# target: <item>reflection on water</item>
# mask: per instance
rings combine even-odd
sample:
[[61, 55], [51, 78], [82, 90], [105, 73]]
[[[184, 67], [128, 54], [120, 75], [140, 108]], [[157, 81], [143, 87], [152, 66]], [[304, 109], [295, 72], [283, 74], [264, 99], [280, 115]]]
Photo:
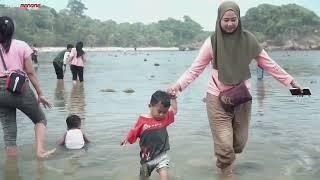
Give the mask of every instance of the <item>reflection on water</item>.
[[66, 102], [67, 98], [67, 94], [64, 86], [64, 81], [62, 80], [57, 80], [56, 85], [54, 97], [54, 105], [55, 107], [59, 107], [59, 109], [65, 109]]
[[77, 84], [73, 84], [72, 87], [70, 94], [70, 97], [68, 107], [69, 114], [75, 114], [79, 116], [82, 120], [85, 120], [85, 106], [86, 106], [85, 102], [85, 98], [84, 87], [83, 83], [75, 83]]
[[261, 115], [262, 117], [264, 109], [263, 105], [264, 106], [265, 90], [264, 84], [264, 80], [261, 79], [256, 82], [257, 87], [256, 88], [256, 92], [257, 108], [260, 116]]
[[69, 153], [68, 152], [69, 156], [65, 158], [63, 172], [64, 178], [69, 179], [71, 179], [78, 174], [81, 169], [82, 164], [81, 161], [81, 157], [84, 153], [84, 151], [78, 151], [78, 150], [73, 153]]
[[[84, 73], [87, 80], [82, 84], [72, 85], [70, 70], [66, 72], [64, 81], [58, 82], [51, 61], [57, 53], [39, 53], [40, 65], [37, 71], [41, 86], [45, 94], [54, 104], [54, 108], [50, 110], [45, 110], [48, 121], [48, 127], [47, 146], [53, 147], [66, 127], [65, 120], [68, 115], [73, 113], [78, 115], [84, 120], [82, 125], [93, 143], [88, 147], [88, 151], [80, 155], [63, 149], [59, 150], [55, 155], [44, 161], [38, 161], [32, 156], [33, 146], [29, 139], [34, 139], [34, 133], [26, 116], [18, 113], [18, 136], [19, 158], [15, 161], [6, 161], [4, 150], [0, 149], [0, 180], [32, 179], [51, 180], [61, 179], [68, 180], [81, 180], [85, 179], [96, 180], [138, 180], [139, 166], [139, 147], [138, 143], [124, 147], [118, 145], [123, 136], [134, 124], [139, 114], [146, 111], [146, 106], [150, 99], [150, 94], [159, 89], [165, 90], [170, 83], [175, 81], [186, 69], [197, 55], [197, 51], [187, 52], [140, 52], [134, 55], [124, 54], [120, 52], [88, 52], [88, 59]], [[269, 55], [302, 84], [309, 87], [313, 93], [311, 97], [300, 98], [298, 104], [295, 98], [290, 95], [289, 89], [283, 86], [266, 73], [260, 82], [253, 76], [251, 90], [253, 98], [252, 115], [248, 143], [243, 154], [237, 157], [234, 171], [236, 180], [318, 180], [320, 175], [320, 150], [319, 146], [320, 138], [320, 114], [319, 110], [320, 94], [316, 92], [320, 89], [320, 63], [318, 59], [320, 51], [296, 51], [294, 52], [273, 52]], [[205, 109], [206, 104], [200, 101], [206, 92], [206, 86], [210, 75], [207, 68], [204, 73], [183, 92], [178, 98], [179, 111], [172, 126], [168, 127], [171, 149], [169, 153], [171, 161], [169, 172], [171, 180], [220, 180], [219, 170], [215, 166], [215, 158], [213, 154], [213, 143]], [[127, 94], [120, 90], [129, 88], [134, 89], [135, 93]], [[107, 88], [117, 89], [117, 92], [103, 92], [99, 90]], [[150, 179], [159, 180], [158, 175], [155, 171]], [[251, 71], [256, 73], [256, 64], [252, 62]], [[4, 145], [0, 139], [0, 147]], [[155, 62], [161, 65], [155, 67]]]
[[47, 171], [48, 172], [46, 167], [45, 166], [43, 161], [39, 160], [36, 162], [37, 171], [36, 174], [36, 178], [34, 179], [38, 180], [42, 180], [46, 179], [47, 175]]
[[15, 158], [7, 158], [5, 162], [4, 161], [3, 175], [3, 179], [6, 180], [21, 180], [20, 174], [19, 173], [18, 160]]

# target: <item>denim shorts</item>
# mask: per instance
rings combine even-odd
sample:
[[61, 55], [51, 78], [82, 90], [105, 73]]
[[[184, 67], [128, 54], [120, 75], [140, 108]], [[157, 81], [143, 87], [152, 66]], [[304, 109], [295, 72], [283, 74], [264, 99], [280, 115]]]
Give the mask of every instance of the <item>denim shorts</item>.
[[6, 146], [11, 145], [15, 145], [16, 143], [17, 130], [16, 117], [16, 109], [18, 109], [28, 116], [34, 124], [38, 123], [42, 123], [46, 126], [46, 118], [40, 106], [34, 93], [28, 84], [24, 93], [18, 94], [14, 94], [10, 92], [5, 89], [5, 78], [0, 78], [0, 119], [3, 129], [4, 137], [4, 141]]

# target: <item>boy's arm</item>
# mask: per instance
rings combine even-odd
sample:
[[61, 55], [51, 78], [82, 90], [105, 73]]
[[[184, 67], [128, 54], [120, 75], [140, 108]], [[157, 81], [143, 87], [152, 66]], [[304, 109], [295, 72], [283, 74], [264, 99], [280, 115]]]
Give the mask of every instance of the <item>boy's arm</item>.
[[135, 128], [133, 128], [129, 131], [127, 135], [120, 143], [120, 145], [124, 145], [128, 143], [133, 144], [141, 134], [143, 124], [141, 120], [139, 118], [137, 122], [134, 127]]
[[66, 132], [67, 133], [66, 131], [63, 136], [58, 140], [58, 145], [64, 145], [65, 143]]
[[175, 96], [173, 97], [171, 97], [171, 103], [170, 110], [173, 111], [174, 115], [176, 115], [178, 109], [177, 108], [177, 97]]
[[174, 91], [167, 90], [167, 94], [168, 93], [170, 97], [170, 101], [171, 107], [170, 105], [169, 111], [172, 111], [174, 114], [175, 116], [177, 112], [177, 99], [176, 92]]

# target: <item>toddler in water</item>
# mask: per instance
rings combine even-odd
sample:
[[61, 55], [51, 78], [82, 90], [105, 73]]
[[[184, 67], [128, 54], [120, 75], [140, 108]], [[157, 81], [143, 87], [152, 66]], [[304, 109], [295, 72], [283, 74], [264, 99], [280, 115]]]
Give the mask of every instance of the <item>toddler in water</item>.
[[169, 159], [166, 152], [170, 149], [169, 143], [169, 139], [166, 127], [174, 122], [174, 117], [177, 111], [177, 103], [175, 94], [171, 95], [163, 91], [157, 91], [152, 95], [149, 107], [149, 112], [140, 115], [135, 125], [129, 132], [127, 136], [121, 143], [121, 145], [125, 145], [128, 141], [131, 144], [135, 142], [139, 137], [141, 165], [140, 172], [140, 179], [148, 179], [154, 169], [159, 173], [161, 180], [168, 180], [168, 173], [167, 169], [169, 166]]
[[79, 149], [83, 148], [85, 144], [90, 142], [81, 129], [81, 120], [79, 116], [75, 115], [71, 115], [67, 117], [66, 122], [67, 126], [67, 130], [64, 134], [63, 136], [58, 142], [59, 145], [66, 145], [64, 146], [68, 149]]

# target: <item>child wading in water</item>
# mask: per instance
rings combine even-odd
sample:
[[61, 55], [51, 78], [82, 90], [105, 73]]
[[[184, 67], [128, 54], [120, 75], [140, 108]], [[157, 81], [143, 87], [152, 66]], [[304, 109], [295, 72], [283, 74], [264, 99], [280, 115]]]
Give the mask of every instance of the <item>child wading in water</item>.
[[64, 146], [68, 149], [79, 149], [83, 148], [85, 144], [90, 142], [81, 129], [81, 120], [79, 116], [75, 115], [71, 115], [67, 117], [66, 122], [67, 126], [67, 130], [64, 134], [63, 136], [58, 142], [59, 145], [66, 145]]
[[170, 148], [169, 143], [169, 139], [166, 127], [174, 122], [174, 117], [177, 112], [177, 103], [175, 94], [171, 95], [163, 91], [157, 91], [152, 95], [149, 107], [149, 112], [144, 114], [140, 115], [134, 127], [129, 132], [127, 136], [121, 143], [121, 145], [125, 145], [128, 141], [131, 144], [135, 142], [139, 138], [141, 164], [140, 173], [140, 180], [148, 179], [154, 169], [159, 173], [161, 180], [168, 180], [168, 176], [169, 160], [167, 152]]

